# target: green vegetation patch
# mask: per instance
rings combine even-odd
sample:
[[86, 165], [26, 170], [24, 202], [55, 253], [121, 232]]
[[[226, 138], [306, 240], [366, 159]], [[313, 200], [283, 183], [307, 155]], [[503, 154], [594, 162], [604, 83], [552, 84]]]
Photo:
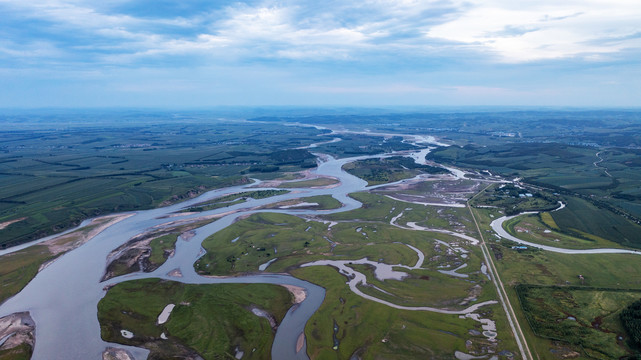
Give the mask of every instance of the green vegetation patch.
[[641, 295], [641, 290], [629, 290], [597, 288], [520, 285], [516, 289], [523, 311], [532, 329], [536, 335], [545, 338], [569, 343], [577, 346], [583, 350], [587, 356], [594, 358], [605, 358], [609, 359], [632, 355], [632, 351], [622, 340], [626, 335], [619, 318], [626, 305], [638, 300]]
[[432, 160], [480, 170], [489, 170], [504, 176], [524, 178], [524, 182], [552, 190], [562, 195], [579, 196], [596, 205], [641, 223], [641, 168], [636, 166], [640, 151], [633, 149], [602, 149], [593, 147], [598, 143], [608, 142], [608, 137], [601, 128], [594, 136], [593, 141], [582, 146], [574, 146], [557, 143], [550, 143], [545, 139], [540, 143], [506, 143], [487, 146], [473, 145], [444, 147], [434, 150], [427, 157]]
[[367, 181], [369, 185], [374, 185], [398, 181], [404, 179], [411, 178], [423, 173], [432, 174], [440, 174], [449, 173], [448, 169], [426, 165], [417, 164], [412, 158], [399, 156], [379, 159], [369, 159], [352, 162], [344, 165], [343, 169], [353, 175], [361, 178]]
[[[174, 251], [179, 232], [163, 234], [150, 239], [144, 239], [138, 240], [132, 244], [129, 242], [118, 248], [121, 250], [117, 258], [113, 259], [108, 265], [101, 281], [107, 280], [119, 276], [139, 271], [147, 272], [151, 272], [160, 267], [169, 257]], [[135, 244], [136, 242], [145, 243], [141, 245]]]
[[306, 180], [287, 182], [283, 183], [278, 186], [280, 188], [311, 188], [328, 186], [338, 184], [339, 181], [337, 179], [324, 177], [318, 177], [320, 178]]
[[30, 360], [32, 356], [33, 351], [32, 347], [26, 344], [22, 344], [18, 346], [11, 349], [4, 350], [0, 351], [0, 360]]
[[497, 184], [489, 187], [469, 202], [474, 206], [487, 207], [495, 207], [503, 210], [506, 215], [514, 215], [522, 212], [531, 211], [549, 211], [558, 208], [560, 197], [549, 192], [531, 187], [518, 187], [511, 184]]
[[0, 304], [8, 298], [16, 294], [24, 288], [35, 276], [38, 272], [39, 267], [44, 263], [54, 258], [53, 254], [49, 251], [48, 247], [43, 245], [35, 245], [25, 249], [1, 256], [0, 259], [0, 290]]
[[146, 209], [165, 205], [191, 198], [211, 189], [247, 183], [246, 175], [262, 170], [294, 172], [316, 166], [315, 157], [306, 150], [282, 150], [307, 145], [317, 140], [318, 130], [311, 128], [297, 128], [273, 124], [226, 123], [208, 120], [194, 121], [190, 118], [177, 118], [169, 114], [158, 114], [149, 119], [120, 113], [98, 115], [102, 122], [109, 120], [110, 127], [96, 126], [96, 114], [66, 114], [64, 127], [58, 126], [55, 116], [42, 124], [42, 115], [27, 116], [16, 123], [11, 131], [0, 131], [0, 141], [3, 145], [0, 155], [0, 223], [25, 218], [0, 230], [0, 246], [9, 247], [55, 233], [77, 225], [84, 219], [107, 213]]
[[277, 209], [280, 208], [305, 209], [324, 210], [337, 209], [342, 207], [344, 205], [342, 203], [334, 198], [330, 195], [317, 195], [319, 196], [304, 197], [291, 200], [288, 200], [268, 205], [267, 208]]
[[169, 256], [174, 250], [178, 235], [176, 234], [168, 234], [155, 239], [150, 242], [151, 251], [151, 255], [149, 257], [149, 261], [153, 268], [157, 268], [161, 266], [167, 260]]
[[[315, 150], [316, 151], [333, 155], [334, 157], [341, 158], [362, 155], [371, 155], [395, 151], [414, 150], [418, 147], [403, 141], [403, 137], [397, 136], [387, 138], [380, 136], [376, 136], [356, 134], [337, 134], [341, 141], [319, 145]], [[345, 119], [341, 119], [341, 125], [346, 124]]]
[[363, 204], [360, 208], [347, 212], [341, 212], [324, 216], [324, 218], [331, 220], [349, 220], [372, 221], [376, 221], [389, 222], [391, 218], [402, 211], [408, 204], [393, 200], [383, 196], [366, 192], [349, 193], [349, 196], [357, 200]]
[[641, 300], [637, 300], [621, 311], [620, 317], [623, 327], [628, 335], [628, 344], [632, 347], [638, 350], [641, 350]]
[[[477, 236], [469, 211], [465, 208], [442, 207], [414, 204], [392, 199], [377, 193], [359, 192], [348, 195], [364, 204], [360, 208], [347, 212], [343, 212], [327, 215], [322, 218], [331, 220], [342, 221], [381, 222], [387, 224], [394, 218], [403, 213], [402, 217], [396, 219], [396, 224], [406, 226], [408, 222], [414, 222], [423, 227], [445, 229], [465, 233], [473, 236]], [[425, 232], [415, 231], [409, 231], [416, 236], [425, 236]], [[430, 234], [436, 236], [440, 235]]]
[[554, 220], [554, 219], [550, 213], [551, 212], [541, 212], [540, 215], [541, 221], [548, 227], [555, 230], [559, 230], [560, 229]]
[[[514, 243], [502, 240], [497, 242], [492, 241], [488, 244], [496, 260], [495, 263], [505, 284], [515, 285], [519, 283], [549, 285], [582, 285], [598, 287], [627, 288], [635, 288], [641, 285], [641, 259], [639, 255], [627, 254], [591, 254], [573, 255], [549, 252], [532, 248], [525, 250], [516, 250], [512, 248]], [[583, 279], [579, 279], [579, 275], [583, 275]]]
[[607, 209], [599, 208], [587, 201], [580, 198], [572, 197], [566, 197], [567, 205], [564, 209], [551, 213], [554, 222], [560, 227], [563, 232], [571, 234], [578, 237], [588, 237], [586, 234], [594, 235], [615, 242], [624, 246], [636, 248], [641, 248], [641, 227], [625, 218], [612, 212]]
[[248, 191], [226, 195], [214, 199], [206, 202], [196, 204], [193, 206], [183, 210], [183, 212], [201, 212], [230, 206], [247, 201], [248, 198], [257, 199], [262, 199], [270, 197], [289, 193], [291, 191], [285, 190], [257, 190], [255, 191]]
[[[469, 279], [454, 278], [434, 270], [424, 269], [416, 270], [394, 269], [398, 271], [408, 272], [408, 276], [402, 280], [389, 279], [382, 282], [375, 277], [373, 266], [352, 264], [351, 267], [367, 276], [367, 285], [358, 285], [359, 289], [365, 293], [380, 299], [402, 306], [429, 306], [441, 308], [458, 309], [466, 308], [459, 304], [472, 293], [475, 300], [482, 293], [482, 287], [470, 284]], [[478, 275], [475, 279], [481, 278]]]
[[[330, 227], [325, 223], [305, 220], [292, 215], [272, 213], [258, 213], [237, 222], [205, 239], [202, 246], [208, 251], [195, 263], [195, 268], [200, 274], [215, 275], [226, 275], [259, 271], [259, 266], [277, 258], [265, 271], [274, 272], [287, 271], [301, 264], [321, 259], [360, 259], [364, 258], [389, 264], [415, 265], [418, 258], [415, 251], [403, 244], [412, 245], [420, 249], [427, 258], [436, 255], [434, 238], [449, 241], [454, 240], [448, 235], [434, 233], [427, 236], [425, 232], [405, 230], [383, 223], [340, 222]], [[439, 266], [454, 261], [446, 256], [441, 256], [425, 266]], [[479, 261], [474, 256], [470, 261]], [[470, 263], [478, 268], [480, 264]]]
[[[151, 351], [150, 358], [171, 358], [175, 356], [183, 357], [187, 355], [196, 353], [206, 359], [232, 358], [236, 347], [245, 352], [245, 357], [251, 359], [269, 359], [271, 355], [271, 347], [275, 331], [266, 319], [255, 315], [251, 311], [252, 305], [270, 313], [279, 324], [291, 305], [291, 295], [286, 289], [280, 286], [266, 284], [227, 284], [191, 285], [155, 279], [146, 279], [121, 283], [110, 289], [98, 305], [98, 317], [100, 322], [102, 338], [107, 341], [129, 345], [145, 347]], [[161, 325], [156, 324], [158, 317], [168, 303], [176, 305], [166, 323]], [[133, 338], [127, 339], [121, 335], [121, 330], [127, 330], [134, 334]], [[162, 332], [167, 336], [167, 340], [161, 339]]]
[[[332, 267], [310, 267], [293, 270], [293, 275], [323, 286], [326, 290], [325, 300], [317, 312], [312, 316], [305, 329], [308, 353], [312, 359], [348, 359], [354, 356], [364, 359], [416, 359], [420, 358], [441, 359], [453, 359], [455, 351], [467, 352], [466, 340], [470, 340], [471, 346], [475, 348], [487, 347], [491, 344], [485, 337], [468, 335], [470, 330], [482, 331], [480, 323], [467, 319], [461, 319], [456, 315], [447, 315], [421, 311], [412, 311], [400, 310], [362, 298], [351, 292], [345, 282], [345, 278]], [[497, 351], [508, 350], [516, 354], [516, 346], [511, 340], [502, 337], [508, 335], [507, 331], [500, 334]], [[492, 316], [501, 310], [498, 306], [488, 306], [480, 310], [481, 316]]]
[[295, 256], [302, 256], [309, 259], [318, 259], [318, 254], [330, 251], [331, 243], [325, 240], [327, 225], [316, 222], [308, 222], [295, 216], [275, 213], [256, 213], [246, 219], [239, 221], [212, 235], [203, 241], [202, 245], [207, 252], [196, 262], [195, 267], [199, 273], [211, 275], [225, 275], [237, 273], [258, 271], [259, 266], [277, 257], [278, 261], [268, 267], [268, 271], [281, 271], [288, 257]]
[[620, 244], [607, 240], [597, 236], [585, 233], [579, 234], [580, 238], [548, 228], [543, 222], [540, 214], [529, 214], [519, 216], [506, 221], [504, 224], [505, 229], [512, 235], [521, 239], [534, 243], [563, 248], [576, 249], [609, 248], [622, 248]]

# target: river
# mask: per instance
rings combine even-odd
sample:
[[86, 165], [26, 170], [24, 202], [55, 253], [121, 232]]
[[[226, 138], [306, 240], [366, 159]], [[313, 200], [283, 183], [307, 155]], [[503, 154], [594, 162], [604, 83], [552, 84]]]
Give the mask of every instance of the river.
[[[32, 359], [99, 359], [107, 346], [123, 348], [129, 351], [139, 360], [147, 357], [148, 351], [144, 349], [108, 343], [102, 340], [96, 311], [98, 302], [105, 294], [105, 285], [142, 278], [159, 278], [193, 284], [230, 283], [263, 283], [296, 285], [305, 289], [308, 296], [303, 302], [291, 308], [279, 327], [272, 348], [272, 359], [308, 359], [305, 348], [296, 354], [296, 342], [307, 321], [323, 301], [325, 292], [323, 288], [288, 275], [264, 274], [226, 278], [209, 278], [198, 275], [193, 268], [194, 262], [203, 254], [201, 244], [205, 238], [231, 224], [237, 217], [260, 211], [267, 211], [298, 215], [328, 214], [334, 212], [347, 211], [360, 207], [361, 203], [349, 197], [349, 193], [367, 189], [367, 182], [341, 170], [344, 164], [357, 160], [391, 155], [390, 154], [337, 159], [327, 156], [312, 173], [340, 179], [340, 185], [330, 189], [297, 189], [287, 194], [247, 202], [198, 214], [189, 214], [166, 218], [180, 210], [210, 199], [248, 189], [257, 190], [256, 183], [211, 191], [188, 201], [162, 208], [136, 212], [130, 217], [111, 226], [84, 245], [62, 256], [42, 271], [19, 293], [0, 306], [0, 317], [22, 311], [29, 311], [36, 324], [36, 342]], [[103, 283], [99, 282], [105, 270], [105, 260], [110, 252], [134, 236], [147, 231], [153, 227], [170, 221], [224, 213], [236, 211], [196, 230], [196, 235], [188, 241], [179, 239], [176, 244], [176, 252], [165, 264], [152, 273], [136, 273], [118, 277]], [[338, 210], [249, 210], [255, 207], [305, 196], [324, 195], [328, 193], [345, 205]], [[183, 277], [172, 277], [166, 274], [175, 269], [179, 269]]]
[[[548, 251], [565, 254], [636, 254], [641, 255], [641, 251], [624, 249], [608, 248], [586, 249], [581, 250], [577, 249], [571, 249], [561, 248], [540, 244], [530, 242], [518, 238], [508, 233], [503, 227], [504, 222], [521, 215], [531, 214], [535, 214], [538, 212], [526, 212], [511, 216], [504, 216], [492, 221], [490, 225], [495, 233], [504, 238], [521, 244]], [[561, 207], [553, 211], [559, 210], [565, 206], [562, 202]]]

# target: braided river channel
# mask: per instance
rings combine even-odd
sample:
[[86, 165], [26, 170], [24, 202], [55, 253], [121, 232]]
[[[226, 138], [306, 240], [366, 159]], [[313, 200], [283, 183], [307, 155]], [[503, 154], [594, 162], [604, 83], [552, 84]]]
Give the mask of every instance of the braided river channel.
[[[250, 199], [244, 203], [196, 214], [177, 213], [182, 209], [219, 197], [248, 189], [253, 190], [265, 189], [258, 183], [215, 190], [181, 203], [161, 208], [130, 213], [128, 217], [107, 228], [85, 244], [63, 255], [44, 269], [19, 293], [0, 306], [0, 317], [28, 310], [36, 325], [36, 338], [33, 359], [99, 359], [108, 346], [127, 350], [138, 360], [146, 358], [149, 350], [105, 342], [100, 338], [100, 327], [97, 316], [97, 304], [106, 292], [104, 287], [124, 281], [147, 278], [158, 278], [192, 284], [235, 283], [263, 283], [293, 285], [304, 288], [307, 295], [304, 301], [290, 309], [277, 330], [272, 348], [272, 359], [308, 359], [305, 346], [297, 353], [296, 344], [307, 322], [324, 300], [325, 290], [321, 287], [285, 274], [256, 274], [244, 276], [215, 278], [199, 276], [192, 265], [205, 252], [200, 243], [207, 237], [233, 223], [238, 217], [261, 211], [277, 212], [295, 215], [316, 215], [347, 211], [361, 207], [361, 203], [347, 196], [351, 193], [369, 189], [366, 182], [341, 170], [344, 164], [362, 159], [389, 156], [393, 154], [336, 159], [325, 155], [319, 157], [319, 165], [311, 174], [337, 178], [341, 183], [334, 188], [314, 189], [305, 188], [293, 189], [290, 193], [259, 200]], [[120, 276], [104, 282], [99, 281], [105, 272], [105, 260], [112, 251], [135, 236], [167, 222], [211, 215], [225, 214], [217, 220], [195, 230], [196, 235], [187, 241], [179, 237], [174, 254], [161, 267], [150, 273], [141, 272]], [[330, 194], [344, 205], [334, 210], [256, 210], [257, 207], [296, 198]], [[182, 273], [181, 277], [171, 276], [167, 273], [177, 269]], [[426, 153], [424, 149], [413, 154], [402, 154], [417, 157]], [[423, 147], [428, 146], [428, 141], [422, 140]]]

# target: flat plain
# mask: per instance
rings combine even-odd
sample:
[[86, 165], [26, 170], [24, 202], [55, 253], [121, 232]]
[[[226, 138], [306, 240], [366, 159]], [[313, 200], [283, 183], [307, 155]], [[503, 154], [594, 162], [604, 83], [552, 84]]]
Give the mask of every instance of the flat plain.
[[[96, 266], [105, 267], [103, 280], [116, 281], [96, 307], [103, 340], [150, 349], [150, 358], [269, 358], [278, 326], [297, 299], [286, 287], [267, 284], [189, 284], [157, 278], [128, 281], [122, 276], [151, 273], [173, 258], [182, 245], [226, 215], [245, 212], [226, 227], [202, 238], [203, 255], [189, 265], [199, 276], [240, 278], [249, 275], [286, 274], [324, 287], [325, 299], [305, 325], [306, 356], [313, 359], [491, 358], [500, 359], [635, 358], [640, 352], [630, 340], [636, 335], [622, 325], [620, 313], [641, 297], [641, 262], [638, 254], [564, 254], [537, 248], [536, 244], [575, 250], [641, 248], [641, 178], [637, 159], [641, 137], [636, 112], [522, 112], [518, 121], [510, 121], [515, 113], [472, 113], [354, 116], [346, 123], [337, 116], [293, 117], [271, 116], [243, 121], [212, 121], [202, 114], [192, 114], [174, 122], [165, 115], [123, 115], [109, 127], [72, 115], [67, 129], [41, 119], [1, 133], [0, 174], [0, 242], [7, 248], [76, 227], [85, 219], [97, 217], [92, 223], [53, 240], [0, 256], [0, 302], [18, 294], [48, 263], [92, 240], [92, 231], [115, 220], [103, 215], [126, 214], [176, 204], [215, 190], [239, 185], [246, 188], [193, 204], [167, 216], [180, 218], [126, 239], [105, 259], [96, 259]], [[337, 178], [315, 175], [313, 170], [329, 158], [368, 156], [347, 162], [342, 169], [374, 186], [348, 195], [362, 205], [347, 212], [331, 192], [342, 185]], [[535, 245], [525, 246], [501, 238], [489, 227], [491, 222], [506, 215], [519, 215], [504, 223], [507, 233]], [[11, 349], [0, 343], [0, 359], [29, 358], [33, 348], [25, 343]], [[159, 323], [158, 316], [169, 303], [176, 306], [166, 322]], [[378, 125], [382, 119], [393, 119], [403, 126]], [[415, 135], [439, 137], [428, 144]], [[321, 191], [322, 195], [296, 195], [302, 191]], [[499, 294], [504, 290], [511, 304], [509, 309]], [[414, 157], [429, 146], [426, 158]], [[323, 129], [292, 124], [321, 124]]]

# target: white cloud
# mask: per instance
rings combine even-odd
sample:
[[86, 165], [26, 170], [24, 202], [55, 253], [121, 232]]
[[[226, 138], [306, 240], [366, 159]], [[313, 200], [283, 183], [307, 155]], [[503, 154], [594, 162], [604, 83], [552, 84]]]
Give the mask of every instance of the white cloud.
[[[641, 28], [641, 7], [637, 1], [620, 0], [616, 1], [593, 0], [560, 2], [552, 0], [510, 2], [501, 0], [487, 1], [474, 0], [471, 7], [454, 20], [433, 27], [425, 34], [429, 37], [443, 39], [474, 46], [477, 50], [495, 54], [505, 62], [518, 62], [575, 57], [592, 57], [596, 54], [605, 55], [618, 52], [624, 49], [641, 47], [639, 39], [622, 40], [617, 43], [599, 42], [601, 38], [622, 37], [639, 32]], [[529, 29], [520, 34], [509, 34], [505, 29]]]
[[[125, 64], [172, 56], [185, 56], [197, 61], [228, 63], [247, 60], [280, 59], [299, 61], [355, 60], [376, 62], [380, 58], [418, 60], [429, 58], [460, 58], [463, 53], [469, 58], [491, 59], [511, 63], [578, 57], [589, 62], [609, 61], [614, 54], [625, 50], [641, 48], [641, 37], [631, 35], [641, 33], [641, 7], [636, 0], [571, 0], [560, 2], [553, 0], [433, 0], [381, 0], [308, 2], [265, 0], [253, 6], [237, 2], [218, 10], [204, 9], [192, 18], [175, 17], [171, 14], [150, 19], [110, 11], [108, 6], [85, 0], [0, 0], [0, 5], [10, 16], [44, 20], [64, 38], [64, 33], [85, 35], [96, 40], [70, 45], [60, 45], [53, 39], [33, 39], [33, 43], [42, 44], [42, 55], [66, 53], [90, 64]], [[4, 53], [27, 57], [38, 52], [24, 50], [14, 42], [2, 47]], [[187, 31], [174, 31], [177, 27]]]

